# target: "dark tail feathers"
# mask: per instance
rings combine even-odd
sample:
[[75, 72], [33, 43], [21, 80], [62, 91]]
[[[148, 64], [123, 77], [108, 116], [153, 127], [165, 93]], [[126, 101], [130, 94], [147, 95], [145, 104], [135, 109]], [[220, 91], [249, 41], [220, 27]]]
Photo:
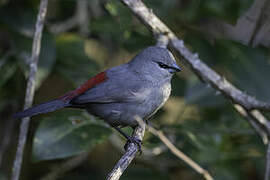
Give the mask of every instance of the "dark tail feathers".
[[16, 118], [22, 118], [30, 116], [33, 116], [39, 114], [51, 112], [62, 108], [70, 106], [69, 102], [65, 102], [61, 100], [57, 99], [50, 101], [40, 104], [36, 106], [25, 110], [14, 114], [13, 117]]

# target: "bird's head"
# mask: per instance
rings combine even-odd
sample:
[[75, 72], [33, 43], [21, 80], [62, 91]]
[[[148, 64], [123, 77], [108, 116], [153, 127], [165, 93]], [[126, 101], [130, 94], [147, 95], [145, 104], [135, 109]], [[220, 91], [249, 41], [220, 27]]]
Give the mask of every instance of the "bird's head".
[[138, 54], [133, 60], [129, 62], [131, 69], [139, 73], [149, 75], [154, 77], [155, 78], [159, 78], [157, 77], [164, 78], [171, 78], [174, 73], [181, 71], [181, 69], [177, 64], [175, 59], [171, 53], [170, 52], [170, 51], [165, 48], [160, 47], [156, 46], [150, 46]]

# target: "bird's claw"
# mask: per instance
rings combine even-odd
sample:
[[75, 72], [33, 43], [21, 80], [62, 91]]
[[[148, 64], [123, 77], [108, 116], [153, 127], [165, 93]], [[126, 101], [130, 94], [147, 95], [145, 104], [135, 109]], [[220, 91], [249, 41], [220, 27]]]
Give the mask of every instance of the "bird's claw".
[[142, 154], [141, 145], [142, 147], [142, 141], [139, 139], [135, 137], [129, 137], [126, 144], [124, 146], [125, 151], [127, 151], [128, 147], [129, 142], [130, 143], [133, 143], [137, 145], [138, 146], [138, 150], [140, 155]]

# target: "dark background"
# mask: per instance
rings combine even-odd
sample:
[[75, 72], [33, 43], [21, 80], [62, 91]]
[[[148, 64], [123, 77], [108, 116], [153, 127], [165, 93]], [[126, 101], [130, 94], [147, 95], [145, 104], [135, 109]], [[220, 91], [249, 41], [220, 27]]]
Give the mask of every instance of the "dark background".
[[[119, 0], [49, 0], [48, 11], [42, 41], [34, 105], [59, 96], [79, 85], [100, 71], [127, 61], [145, 47], [155, 44], [155, 40], [150, 32], [131, 13]], [[152, 8], [154, 13], [180, 37], [191, 50], [198, 53], [200, 58], [212, 68], [225, 77], [242, 90], [264, 101], [270, 101], [270, 90], [269, 79], [270, 75], [269, 40], [270, 5], [266, 3], [263, 9], [250, 11], [251, 6], [260, 1], [244, 0], [209, 0], [205, 1], [195, 0], [144, 0], [148, 7]], [[234, 180], [243, 179], [248, 180], [263, 179], [265, 164], [265, 147], [260, 138], [245, 120], [235, 110], [230, 101], [202, 82], [178, 59], [179, 64], [183, 67], [183, 71], [174, 77], [172, 83], [172, 96], [165, 105], [153, 118], [151, 122], [154, 127], [163, 131], [178, 148], [210, 172], [216, 180]], [[47, 174], [60, 168], [62, 164], [79, 155], [83, 160], [73, 164], [74, 168], [62, 174], [59, 179], [104, 179], [122, 154], [124, 139], [102, 122], [80, 110], [70, 110], [66, 109], [44, 115], [40, 115], [32, 118], [23, 164], [21, 179], [25, 180], [42, 178]], [[12, 114], [22, 109], [28, 72], [28, 64], [31, 54], [32, 40], [39, 3], [37, 0], [0, 0], [0, 180], [9, 178], [17, 143], [20, 120], [11, 119]], [[133, 161], [121, 179], [187, 179], [199, 179], [203, 178], [182, 161], [174, 156], [158, 139], [146, 131], [143, 143], [143, 154]], [[252, 29], [255, 25], [253, 33], [248, 35], [244, 34]], [[82, 152], [89, 152], [87, 156], [82, 156]], [[256, 13], [262, 14], [257, 20]], [[250, 22], [246, 22], [248, 13]], [[132, 132], [127, 127], [126, 132]]]

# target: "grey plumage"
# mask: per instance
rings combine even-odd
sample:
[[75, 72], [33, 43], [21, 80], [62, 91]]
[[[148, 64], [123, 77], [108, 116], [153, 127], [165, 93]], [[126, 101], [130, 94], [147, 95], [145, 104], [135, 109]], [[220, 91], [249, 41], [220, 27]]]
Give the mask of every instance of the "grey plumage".
[[129, 126], [134, 127], [138, 124], [134, 118], [136, 115], [145, 120], [149, 119], [167, 100], [169, 98], [171, 90], [171, 79], [174, 73], [181, 70], [176, 63], [175, 59], [167, 49], [155, 46], [151, 46], [142, 51], [129, 62], [109, 69], [92, 78], [87, 82], [78, 88], [56, 99], [36, 106], [14, 115], [14, 117], [20, 118], [53, 111], [61, 108], [70, 107], [82, 108], [87, 110], [90, 113], [103, 119], [114, 127], [118, 127]]
[[[106, 72], [108, 79], [106, 82], [102, 83], [87, 91], [83, 94], [72, 100], [72, 104], [84, 104], [88, 112], [103, 119], [113, 126], [129, 126], [133, 127], [137, 125], [137, 121], [133, 119], [136, 115], [146, 120], [152, 116], [166, 101], [169, 97], [171, 90], [171, 78], [173, 74], [168, 69], [160, 68], [158, 63], [161, 62], [171, 67], [175, 67], [176, 62], [170, 52], [166, 49], [158, 47], [149, 47], [143, 51], [127, 63], [107, 70]], [[174, 69], [176, 73], [178, 69]]]

